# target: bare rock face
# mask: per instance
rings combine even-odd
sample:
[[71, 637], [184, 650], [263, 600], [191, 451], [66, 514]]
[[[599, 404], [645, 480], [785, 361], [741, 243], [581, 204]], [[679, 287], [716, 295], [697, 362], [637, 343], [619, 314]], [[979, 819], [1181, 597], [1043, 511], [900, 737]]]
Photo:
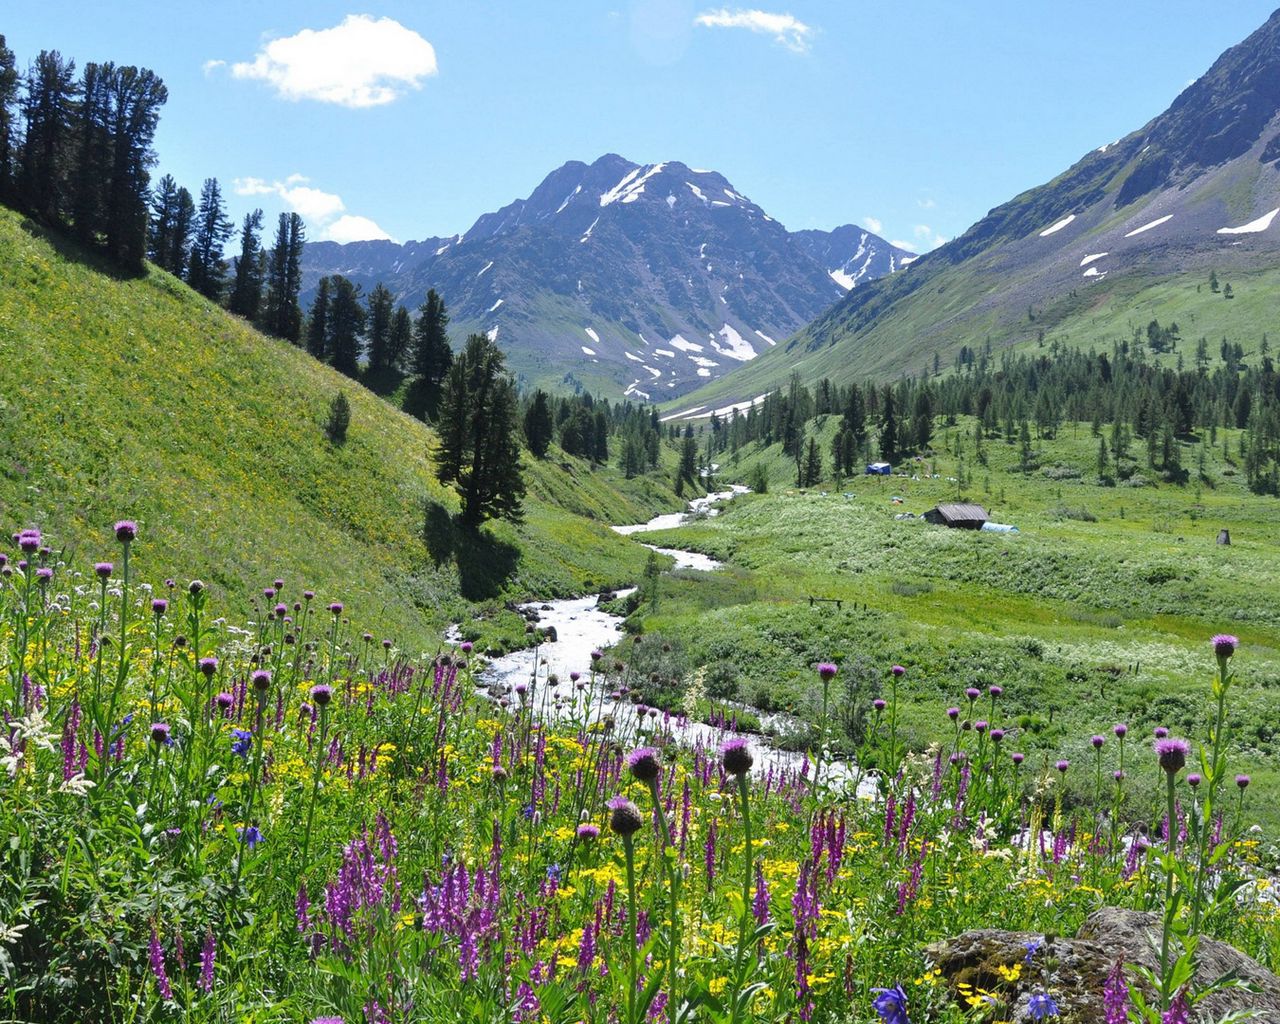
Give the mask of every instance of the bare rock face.
[[[1154, 970], [1158, 967], [1161, 920], [1156, 914], [1106, 907], [1089, 916], [1075, 938], [991, 929], [975, 930], [927, 947], [926, 956], [957, 992], [983, 990], [999, 994], [1008, 1002], [1011, 1020], [1025, 1020], [1030, 996], [1041, 989], [1051, 993], [1060, 1010], [1059, 1024], [1099, 1024], [1105, 1018], [1102, 996], [1107, 977], [1117, 961], [1139, 964]], [[1258, 990], [1228, 989], [1208, 997], [1195, 1008], [1204, 1020], [1216, 1020], [1230, 1011], [1253, 1010], [1257, 1024], [1280, 1024], [1280, 978], [1226, 943], [1204, 937], [1198, 949], [1198, 984], [1206, 985], [1231, 971]], [[1012, 968], [1020, 971], [1015, 981], [1007, 979]]]

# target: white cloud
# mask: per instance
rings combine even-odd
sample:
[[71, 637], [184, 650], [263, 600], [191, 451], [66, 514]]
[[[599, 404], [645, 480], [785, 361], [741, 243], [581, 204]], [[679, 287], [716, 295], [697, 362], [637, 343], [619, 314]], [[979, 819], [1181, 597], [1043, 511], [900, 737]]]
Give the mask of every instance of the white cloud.
[[233, 77], [269, 82], [281, 97], [292, 100], [311, 99], [356, 109], [392, 103], [410, 89], [420, 88], [422, 79], [438, 73], [435, 50], [425, 38], [388, 17], [376, 19], [368, 15], [349, 15], [336, 27], [321, 30], [305, 29], [295, 35], [270, 41], [255, 56], [253, 62], [237, 62], [230, 67]]
[[926, 252], [935, 249], [944, 244], [948, 240], [929, 226], [924, 224], [919, 224], [914, 227], [913, 231], [916, 241], [911, 244], [894, 242], [893, 245], [898, 245], [921, 252]]
[[863, 225], [870, 231], [876, 234], [880, 234], [883, 229], [883, 222], [873, 216], [866, 216], [863, 221]]
[[922, 199], [917, 199], [917, 205], [922, 209], [934, 209], [937, 205], [934, 199], [927, 197]]
[[796, 53], [804, 53], [808, 51], [814, 29], [788, 13], [774, 13], [753, 9], [738, 9], [731, 11], [727, 8], [703, 12], [695, 18], [694, 24], [701, 27], [716, 28], [738, 28], [757, 33], [771, 35], [777, 43]]
[[909, 251], [916, 251], [916, 247], [915, 243], [901, 240], [891, 240], [890, 245], [900, 249], [903, 249]]
[[329, 240], [345, 242], [375, 239], [391, 239], [390, 235], [370, 218], [345, 213], [346, 207], [340, 196], [311, 186], [308, 177], [295, 173], [282, 180], [269, 182], [257, 177], [236, 178], [233, 183], [235, 194], [242, 196], [274, 196], [279, 198], [288, 209], [301, 215], [313, 231], [312, 240]]
[[390, 241], [391, 237], [371, 219], [356, 215], [343, 215], [326, 227], [322, 233], [321, 238], [343, 243], [366, 240], [383, 239]]
[[218, 59], [205, 60], [201, 67], [206, 76], [215, 70], [226, 66], [226, 61]]

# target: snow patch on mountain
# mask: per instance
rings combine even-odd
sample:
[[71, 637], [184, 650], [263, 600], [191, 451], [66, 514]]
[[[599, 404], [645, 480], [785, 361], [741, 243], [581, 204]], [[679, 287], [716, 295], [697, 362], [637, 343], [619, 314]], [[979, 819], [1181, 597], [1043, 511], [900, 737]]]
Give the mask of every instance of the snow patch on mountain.
[[704, 346], [686, 340], [680, 334], [676, 334], [669, 342], [672, 347], [687, 352], [703, 352]]
[[756, 329], [753, 333], [755, 334], [771, 346], [775, 346], [777, 341], [762, 332]]
[[1148, 223], [1134, 230], [1127, 233], [1124, 237], [1129, 238], [1144, 233], [1157, 227], [1172, 219], [1173, 215], [1169, 214]]
[[490, 260], [477, 274], [476, 277], [478, 278], [486, 273], [494, 265], [494, 261]]
[[654, 350], [655, 355], [656, 355], [668, 358], [675, 358], [676, 352], [666, 349], [659, 348]]
[[1048, 237], [1065, 228], [1073, 222], [1076, 218], [1076, 214], [1070, 214], [1039, 233], [1039, 237]]
[[628, 351], [624, 351], [624, 356], [631, 361], [639, 363], [644, 362], [641, 358]]
[[612, 189], [601, 195], [600, 200], [600, 206], [605, 207], [617, 201], [628, 203], [636, 201], [644, 191], [645, 184], [649, 179], [663, 170], [665, 163], [659, 163], [648, 168], [637, 168], [630, 172]]
[[[598, 224], [600, 217], [599, 219], [598, 215], [579, 240], [581, 243], [585, 243], [589, 239], [594, 228]], [[581, 283], [579, 280], [579, 289], [581, 289]]]
[[565, 199], [554, 213], [558, 214], [564, 211], [575, 196], [581, 192], [582, 186], [578, 185]]
[[855, 279], [841, 268], [837, 268], [828, 271], [829, 276], [839, 285], [847, 291], [852, 290], [855, 285]]
[[711, 345], [714, 350], [727, 357], [744, 362], [755, 358], [757, 354], [754, 348], [739, 333], [736, 329], [726, 323], [722, 327], [718, 333], [723, 344], [715, 340], [715, 335], [711, 335]]
[[486, 311], [491, 313], [496, 311], [504, 302], [504, 298], [500, 298]]
[[588, 327], [584, 327], [585, 332], [595, 343], [599, 344], [601, 339], [596, 331], [592, 328]]
[[597, 353], [592, 349], [586, 346], [580, 346], [583, 353], [589, 356], [595, 356]]
[[1086, 255], [1080, 262], [1079, 266], [1083, 267], [1110, 254], [1106, 252]]
[[1218, 229], [1217, 234], [1226, 235], [1235, 235], [1257, 233], [1265, 231], [1270, 227], [1273, 221], [1280, 212], [1280, 207], [1249, 223], [1238, 227], [1226, 227]]

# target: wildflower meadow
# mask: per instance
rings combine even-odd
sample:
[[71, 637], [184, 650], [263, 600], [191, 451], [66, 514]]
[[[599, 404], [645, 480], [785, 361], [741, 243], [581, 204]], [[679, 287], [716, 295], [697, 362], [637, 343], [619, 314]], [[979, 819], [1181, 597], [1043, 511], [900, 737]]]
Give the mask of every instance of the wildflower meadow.
[[[130, 564], [146, 530], [124, 520], [102, 533], [98, 562], [60, 561], [56, 540], [24, 528], [0, 556], [0, 656], [4, 726], [0, 733], [0, 1017], [23, 1021], [539, 1022], [983, 1022], [1072, 1019], [1052, 943], [1104, 905], [1156, 912], [1164, 926], [1157, 970], [1116, 960], [1106, 982], [1106, 1023], [1189, 1021], [1206, 992], [1241, 983], [1196, 974], [1197, 943], [1218, 936], [1273, 969], [1280, 960], [1280, 913], [1251, 831], [1249, 779], [1231, 766], [1232, 663], [1248, 654], [1233, 636], [1205, 637], [1203, 736], [1137, 735], [1122, 722], [1099, 724], [1087, 762], [1026, 755], [1001, 703], [1019, 680], [962, 692], [936, 712], [951, 738], [924, 750], [909, 749], [897, 733], [896, 681], [906, 670], [888, 664], [860, 756], [846, 762], [823, 752], [828, 705], [813, 750], [787, 755], [727, 726], [710, 735], [678, 710], [638, 707], [634, 648], [655, 642], [641, 634], [561, 678], [541, 668], [505, 693], [486, 684], [482, 657], [464, 641], [420, 657], [362, 629], [340, 594], [314, 594], [285, 568], [262, 584], [247, 622], [220, 617], [221, 596], [197, 580], [138, 580]], [[929, 944], [980, 926], [1027, 932], [1032, 937], [982, 985], [948, 979], [925, 952]], [[1086, 777], [1091, 801], [1064, 803], [1064, 777]], [[840, 664], [809, 666], [824, 685], [839, 677]]]

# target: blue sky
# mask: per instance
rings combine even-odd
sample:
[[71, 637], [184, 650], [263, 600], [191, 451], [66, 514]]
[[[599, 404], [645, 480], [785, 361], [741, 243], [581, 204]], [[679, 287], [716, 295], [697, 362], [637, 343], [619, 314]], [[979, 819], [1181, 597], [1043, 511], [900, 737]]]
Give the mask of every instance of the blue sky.
[[805, 0], [737, 6], [675, 0], [440, 0], [436, 2], [100, 2], [7, 3], [0, 27], [23, 64], [41, 48], [56, 48], [75, 59], [144, 64], [158, 71], [171, 90], [157, 139], [161, 167], [195, 192], [206, 175], [220, 178], [236, 217], [257, 204], [273, 215], [290, 206], [305, 215], [311, 239], [387, 235], [401, 240], [464, 232], [478, 215], [527, 194], [557, 165], [614, 151], [641, 163], [670, 159], [721, 171], [740, 190], [793, 230], [858, 222], [921, 251], [961, 232], [993, 206], [1056, 175], [1086, 152], [1137, 128], [1160, 112], [1223, 51], [1267, 19], [1276, 0], [1120, 0], [1051, 3], [1013, 0]]

